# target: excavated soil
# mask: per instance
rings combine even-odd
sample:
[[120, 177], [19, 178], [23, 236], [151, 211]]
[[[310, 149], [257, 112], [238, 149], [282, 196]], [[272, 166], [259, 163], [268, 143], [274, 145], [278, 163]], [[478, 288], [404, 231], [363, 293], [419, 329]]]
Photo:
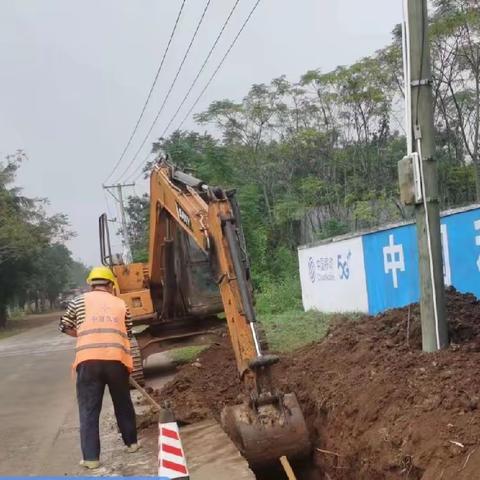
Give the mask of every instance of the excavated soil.
[[[451, 347], [439, 353], [432, 354], [422, 353], [418, 305], [392, 310], [374, 317], [365, 316], [355, 323], [340, 317], [323, 341], [312, 344], [283, 357], [274, 371], [274, 376], [283, 390], [296, 392], [303, 409], [315, 447], [308, 473], [299, 473], [299, 478], [335, 480], [449, 480], [480, 480], [480, 303], [473, 295], [464, 295], [449, 289], [447, 293], [447, 307]], [[240, 400], [242, 389], [238, 381], [232, 354], [226, 338], [223, 343], [211, 347], [195, 362], [182, 368], [176, 378], [163, 389], [159, 396], [170, 401], [179, 420], [189, 423], [211, 416], [218, 418], [223, 405]]]

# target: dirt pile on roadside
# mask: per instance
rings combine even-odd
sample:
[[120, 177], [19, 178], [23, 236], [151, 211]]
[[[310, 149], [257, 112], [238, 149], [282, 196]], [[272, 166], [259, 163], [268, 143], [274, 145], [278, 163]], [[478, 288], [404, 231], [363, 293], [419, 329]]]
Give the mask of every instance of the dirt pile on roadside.
[[473, 479], [479, 478], [480, 450], [475, 450], [480, 441], [480, 382], [477, 375], [480, 370], [480, 303], [472, 296], [459, 294], [450, 290], [447, 294], [447, 306], [452, 345], [448, 350], [434, 354], [421, 353], [421, 338], [418, 305], [387, 312], [376, 317], [365, 317], [357, 323], [343, 321], [335, 326], [324, 341], [297, 352], [284, 363], [285, 384], [297, 392], [317, 444], [322, 449], [339, 453], [339, 457], [316, 451], [315, 459], [329, 474], [332, 479], [420, 479], [424, 480]]
[[[459, 294], [451, 290], [447, 294], [447, 307], [452, 345], [448, 350], [434, 354], [422, 353], [418, 305], [394, 310], [375, 317], [365, 316], [356, 323], [340, 319], [323, 341], [308, 346], [284, 357], [274, 374], [283, 389], [296, 392], [302, 407], [316, 446], [313, 461], [325, 473], [308, 479], [355, 480], [404, 479], [415, 480], [473, 480], [480, 477], [480, 303], [472, 296]], [[161, 394], [173, 401], [177, 415], [189, 422], [210, 415], [217, 416], [224, 404], [234, 401], [241, 391], [230, 349], [225, 345], [216, 345], [200, 356], [200, 367], [190, 365], [183, 368], [178, 376]]]
[[200, 354], [197, 360], [180, 368], [174, 380], [168, 383], [162, 390], [159, 396], [160, 400], [168, 400], [175, 412], [177, 420], [183, 423], [193, 423], [214, 416], [218, 419], [224, 405], [235, 403], [242, 392], [242, 386], [239, 381], [233, 354], [227, 336], [221, 343], [215, 344]]

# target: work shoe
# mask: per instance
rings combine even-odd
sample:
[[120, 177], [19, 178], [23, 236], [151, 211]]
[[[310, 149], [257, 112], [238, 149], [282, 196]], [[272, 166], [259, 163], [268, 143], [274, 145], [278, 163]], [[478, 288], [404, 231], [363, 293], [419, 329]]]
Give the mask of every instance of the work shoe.
[[81, 466], [88, 469], [95, 469], [99, 468], [100, 464], [99, 460], [81, 460], [80, 463]]
[[142, 446], [138, 443], [134, 443], [129, 446], [127, 446], [127, 452], [130, 453], [134, 453], [138, 451], [141, 447]]

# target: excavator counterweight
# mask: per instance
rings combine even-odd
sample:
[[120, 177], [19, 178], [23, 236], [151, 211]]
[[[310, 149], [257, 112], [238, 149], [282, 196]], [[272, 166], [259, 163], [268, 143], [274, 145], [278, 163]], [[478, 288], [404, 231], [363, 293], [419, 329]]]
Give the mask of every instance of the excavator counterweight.
[[244, 386], [244, 401], [240, 404], [226, 407], [222, 413], [222, 425], [253, 468], [261, 468], [277, 462], [282, 455], [292, 459], [308, 456], [311, 449], [308, 432], [300, 406], [294, 393], [285, 394], [276, 389], [270, 371], [279, 358], [263, 352], [253, 302], [253, 291], [245, 242], [234, 192], [210, 187], [198, 179], [177, 169], [165, 159], [161, 159], [153, 168], [150, 179], [150, 209], [149, 264], [115, 265], [110, 251], [105, 216], [100, 224], [102, 260], [113, 267], [119, 286], [119, 294], [129, 305], [134, 316], [133, 320], [148, 326], [147, 330], [137, 337], [139, 350], [145, 358], [148, 354], [177, 345], [203, 342], [211, 331], [212, 322], [219, 321], [215, 314], [224, 313], [240, 379]]

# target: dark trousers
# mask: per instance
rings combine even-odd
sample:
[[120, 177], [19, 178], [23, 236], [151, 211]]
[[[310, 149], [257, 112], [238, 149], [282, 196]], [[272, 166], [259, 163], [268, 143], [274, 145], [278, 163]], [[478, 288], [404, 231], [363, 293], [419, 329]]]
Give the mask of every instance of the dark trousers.
[[137, 442], [137, 438], [135, 412], [130, 395], [129, 384], [129, 374], [127, 369], [120, 361], [100, 360], [90, 360], [80, 363], [77, 367], [77, 380], [76, 384], [80, 421], [81, 448], [84, 460], [98, 460], [100, 455], [99, 420], [105, 386], [107, 384], [112, 399], [116, 418], [124, 443], [128, 446]]

